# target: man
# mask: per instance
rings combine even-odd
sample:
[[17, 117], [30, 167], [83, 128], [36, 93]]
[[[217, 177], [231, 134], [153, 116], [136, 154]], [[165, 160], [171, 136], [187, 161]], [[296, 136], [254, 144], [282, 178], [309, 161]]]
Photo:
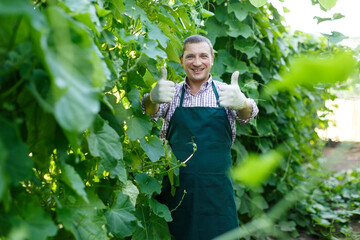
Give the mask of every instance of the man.
[[198, 35], [194, 35], [185, 39], [183, 53], [180, 59], [181, 65], [184, 69], [186, 74], [185, 81], [177, 84], [167, 80], [166, 68], [161, 67], [161, 77], [149, 94], [144, 95], [142, 102], [142, 107], [153, 119], [164, 118], [161, 136], [168, 140], [173, 152], [179, 161], [185, 161], [193, 152], [193, 143], [197, 145], [197, 150], [184, 167], [180, 167], [180, 187], [176, 188], [175, 196], [171, 194], [168, 179], [164, 179], [164, 185], [160, 200], [167, 205], [172, 212], [173, 221], [169, 223], [170, 232], [178, 240], [186, 240], [211, 239], [237, 227], [238, 223], [232, 184], [227, 174], [232, 165], [230, 153], [231, 146], [235, 136], [235, 119], [244, 124], [250, 121], [259, 112], [254, 100], [245, 97], [239, 88], [238, 81], [239, 71], [234, 72], [231, 78], [231, 85], [212, 80], [210, 70], [214, 60], [213, 48], [211, 42], [205, 37]]

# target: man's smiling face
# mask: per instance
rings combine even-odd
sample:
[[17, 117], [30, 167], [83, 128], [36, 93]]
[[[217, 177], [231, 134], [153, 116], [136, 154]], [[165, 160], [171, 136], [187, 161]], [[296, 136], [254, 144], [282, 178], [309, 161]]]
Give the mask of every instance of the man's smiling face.
[[181, 65], [185, 70], [188, 80], [197, 83], [207, 81], [211, 67], [213, 63], [214, 57], [211, 52], [209, 44], [205, 42], [199, 42], [197, 43], [186, 43], [185, 50], [183, 55], [181, 59], [180, 57]]

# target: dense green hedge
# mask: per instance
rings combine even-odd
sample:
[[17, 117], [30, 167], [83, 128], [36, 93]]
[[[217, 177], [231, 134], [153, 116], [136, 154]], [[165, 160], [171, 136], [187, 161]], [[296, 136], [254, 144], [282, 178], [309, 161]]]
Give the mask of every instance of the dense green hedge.
[[[178, 59], [183, 38], [196, 33], [207, 35], [214, 44], [216, 56], [212, 72], [215, 79], [229, 82], [231, 73], [236, 70], [241, 71], [240, 85], [242, 90], [256, 101], [260, 110], [259, 116], [246, 126], [237, 126], [237, 138], [232, 148], [234, 165], [238, 165], [251, 153], [257, 153], [260, 158], [273, 149], [283, 148], [283, 159], [279, 167], [262, 186], [252, 190], [240, 184], [235, 185], [240, 222], [245, 223], [258, 216], [313, 174], [310, 170], [318, 167], [323, 143], [313, 129], [325, 127], [327, 123], [317, 117], [317, 110], [325, 110], [324, 101], [332, 96], [327, 89], [331, 85], [325, 84], [303, 88], [295, 85], [291, 91], [276, 91], [266, 98], [263, 92], [270, 82], [281, 80], [281, 71], [286, 71], [290, 65], [290, 57], [304, 52], [325, 53], [334, 49], [324, 41], [315, 40], [302, 32], [291, 35], [283, 25], [282, 18], [271, 4], [256, 9], [249, 1], [208, 1], [176, 0], [172, 1], [120, 0], [75, 1], [71, 0], [49, 1], [6, 0], [0, 2], [0, 215], [0, 239], [125, 239], [170, 239], [166, 221], [172, 221], [169, 209], [151, 197], [161, 189], [160, 179], [167, 174], [172, 177], [178, 173], [178, 165], [169, 148], [158, 138], [161, 121], [154, 123], [141, 110], [140, 97], [149, 91], [160, 74], [159, 67], [166, 64], [169, 79], [178, 82], [185, 76]], [[313, 221], [306, 210], [297, 210], [278, 222], [282, 230], [296, 235], [297, 226], [308, 227]], [[250, 1], [255, 5], [262, 1]]]

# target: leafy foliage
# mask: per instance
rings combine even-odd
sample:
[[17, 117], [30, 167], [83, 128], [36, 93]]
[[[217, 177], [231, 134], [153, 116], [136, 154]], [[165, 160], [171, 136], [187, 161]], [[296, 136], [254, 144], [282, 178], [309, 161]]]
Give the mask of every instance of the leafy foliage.
[[[238, 70], [242, 73], [240, 86], [246, 95], [256, 100], [260, 109], [259, 117], [246, 126], [238, 126], [237, 137], [232, 148], [234, 165], [239, 165], [251, 153], [265, 154], [281, 145], [286, 149], [285, 159], [264, 184], [254, 191], [239, 185], [235, 185], [239, 219], [243, 224], [273, 204], [310, 175], [309, 169], [317, 167], [322, 143], [313, 129], [327, 123], [317, 117], [317, 110], [325, 108], [324, 100], [331, 97], [326, 84], [315, 88], [294, 86], [293, 92], [274, 92], [268, 100], [259, 93], [273, 80], [281, 81], [280, 72], [289, 68], [291, 56], [306, 52], [321, 53], [331, 51], [333, 47], [303, 34], [289, 35], [281, 22], [282, 18], [272, 6], [264, 1], [226, 1], [222, 0], [206, 1], [179, 0], [173, 1], [118, 0], [114, 1], [74, 1], [70, 0], [50, 1], [5, 0], [0, 2], [0, 218], [0, 238], [11, 239], [138, 239], [171, 239], [166, 222], [171, 220], [171, 215], [166, 206], [156, 201], [153, 196], [161, 191], [161, 179], [166, 174], [175, 185], [180, 166], [167, 146], [158, 137], [161, 121], [153, 122], [142, 111], [139, 98], [150, 90], [160, 75], [159, 69], [166, 61], [169, 79], [180, 82], [184, 76], [178, 57], [182, 50], [181, 39], [195, 33], [206, 34], [215, 46], [216, 56], [212, 72], [215, 79], [227, 82], [232, 72]], [[296, 225], [304, 226], [297, 220], [308, 213], [299, 212], [280, 221], [281, 230], [296, 233]], [[267, 169], [274, 169], [274, 163], [270, 161]]]

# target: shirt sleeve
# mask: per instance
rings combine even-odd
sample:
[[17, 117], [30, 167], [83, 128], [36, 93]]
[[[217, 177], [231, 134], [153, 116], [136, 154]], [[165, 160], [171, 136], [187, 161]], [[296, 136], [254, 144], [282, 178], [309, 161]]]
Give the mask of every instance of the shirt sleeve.
[[231, 110], [231, 113], [236, 120], [240, 123], [243, 124], [247, 124], [249, 122], [258, 114], [259, 110], [257, 106], [257, 105], [253, 99], [249, 98], [247, 99], [251, 102], [252, 106], [252, 112], [249, 118], [247, 119], [243, 119], [239, 118], [236, 112], [236, 110]]
[[[158, 112], [154, 114], [150, 115], [150, 118], [155, 121], [157, 121], [158, 118], [164, 118], [169, 108], [170, 104], [171, 103], [161, 103]], [[150, 93], [145, 93], [141, 100], [141, 106], [144, 113], [145, 111], [144, 99], [149, 95], [149, 94]]]

